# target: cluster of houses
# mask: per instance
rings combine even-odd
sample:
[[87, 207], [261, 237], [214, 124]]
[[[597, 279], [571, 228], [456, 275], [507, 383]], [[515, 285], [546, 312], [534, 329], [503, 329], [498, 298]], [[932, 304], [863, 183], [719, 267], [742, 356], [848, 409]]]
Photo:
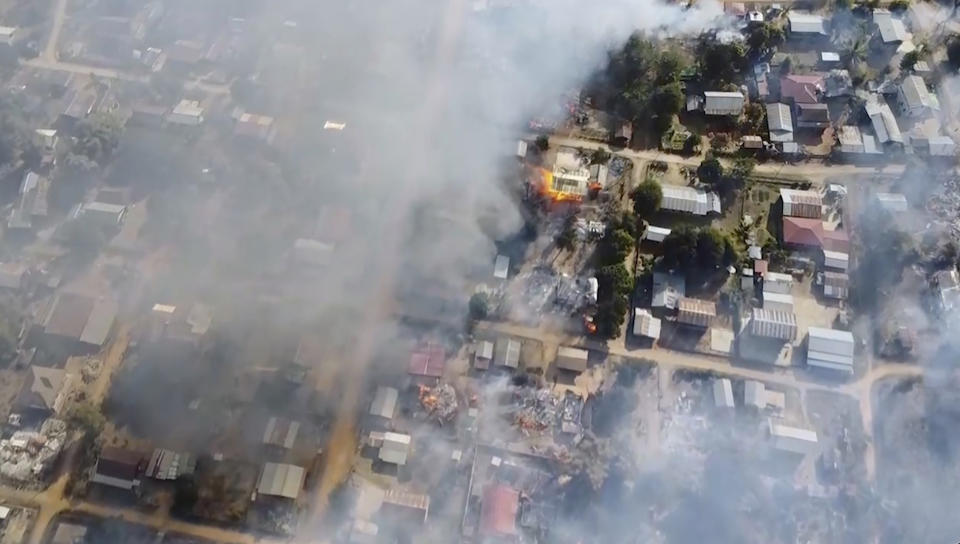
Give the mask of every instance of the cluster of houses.
[[[941, 102], [928, 85], [932, 71], [928, 62], [921, 60], [895, 80], [868, 83], [865, 89], [856, 89], [848, 70], [841, 68], [841, 57], [830, 40], [830, 23], [822, 15], [791, 9], [785, 15], [785, 31], [792, 50], [808, 49], [816, 55], [801, 53], [775, 53], [770, 60], [755, 64], [743, 89], [731, 91], [710, 90], [687, 96], [687, 111], [700, 111], [708, 117], [739, 117], [749, 99], [766, 105], [767, 134], [747, 134], [742, 137], [742, 148], [757, 150], [772, 147], [787, 156], [804, 153], [803, 141], [819, 147], [821, 134], [829, 127], [835, 127], [835, 151], [849, 160], [860, 160], [900, 150], [936, 157], [952, 157], [956, 155], [956, 142], [935, 125], [922, 122], [938, 116]], [[875, 9], [872, 16], [870, 50], [890, 58], [916, 49], [905, 20], [899, 15], [884, 9]], [[742, 4], [727, 4], [728, 10], [743, 17], [748, 25], [779, 17], [781, 10], [771, 6], [764, 13], [742, 9]], [[804, 57], [802, 73], [783, 68], [784, 63], [793, 56]], [[858, 96], [863, 108], [847, 116], [843, 111], [849, 99]]]

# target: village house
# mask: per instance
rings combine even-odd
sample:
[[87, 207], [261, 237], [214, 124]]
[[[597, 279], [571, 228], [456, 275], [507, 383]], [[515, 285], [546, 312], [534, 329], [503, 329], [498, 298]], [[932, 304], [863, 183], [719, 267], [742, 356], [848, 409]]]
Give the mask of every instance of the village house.
[[769, 131], [769, 137], [770, 141], [780, 143], [793, 141], [794, 135], [792, 116], [788, 105], [781, 103], [775, 103], [766, 105], [767, 113], [767, 120]]
[[713, 320], [717, 316], [715, 302], [684, 297], [678, 300], [677, 305], [677, 323], [694, 327], [708, 328]]
[[816, 74], [805, 75], [795, 74], [790, 74], [780, 78], [780, 94], [782, 102], [795, 105], [802, 104], [814, 104], [820, 102], [822, 96], [824, 92], [824, 79], [822, 75]]
[[787, 13], [788, 29], [788, 36], [792, 39], [821, 40], [828, 35], [825, 19], [821, 16], [798, 10], [791, 10]]
[[183, 99], [166, 115], [166, 121], [171, 124], [186, 126], [197, 126], [203, 123], [204, 119], [204, 110], [199, 101]]
[[70, 349], [77, 350], [96, 349], [104, 345], [115, 320], [118, 310], [117, 303], [108, 297], [95, 298], [75, 293], [60, 293], [55, 297], [45, 318], [42, 323], [42, 328], [47, 337], [66, 341]]
[[903, 43], [909, 40], [910, 36], [903, 21], [899, 18], [894, 16], [889, 10], [883, 9], [874, 9], [872, 19], [878, 30], [877, 36], [879, 43], [886, 47], [889, 47], [895, 50], [900, 47]]
[[807, 365], [814, 368], [831, 370], [853, 375], [854, 367], [854, 337], [850, 332], [816, 327], [808, 327]]
[[822, 215], [822, 202], [821, 195], [814, 191], [805, 191], [790, 189], [780, 189], [780, 202], [782, 205], [782, 215], [786, 217], [797, 217], [814, 218], [819, 219]]
[[655, 341], [659, 339], [661, 328], [661, 320], [653, 316], [649, 311], [639, 308], [635, 308], [633, 334], [638, 337], [647, 338]]
[[704, 101], [703, 110], [706, 116], [738, 116], [743, 111], [745, 100], [744, 94], [738, 92], [706, 91], [704, 94]]
[[872, 125], [876, 137], [879, 144], [886, 144], [891, 143], [898, 144], [902, 144], [904, 140], [898, 124], [894, 115], [891, 109], [887, 103], [874, 96], [865, 103], [864, 107]]
[[95, 467], [91, 482], [128, 491], [132, 491], [138, 488], [140, 484], [139, 477], [144, 460], [143, 454], [139, 452], [121, 448], [111, 447], [103, 447]]
[[712, 213], [721, 213], [721, 205], [719, 197], [716, 193], [686, 186], [661, 185], [662, 195], [661, 210], [679, 212], [702, 216]]
[[898, 89], [898, 105], [900, 113], [905, 116], [916, 118], [929, 116], [940, 109], [936, 96], [929, 91], [926, 84], [922, 78], [916, 75], [908, 75], [901, 83]]
[[292, 500], [296, 500], [300, 495], [305, 478], [305, 468], [295, 465], [269, 462], [264, 464], [257, 485], [257, 491], [258, 495]]
[[72, 377], [63, 369], [44, 367], [31, 365], [26, 380], [14, 403], [17, 410], [37, 414], [43, 417], [47, 417], [61, 412], [72, 388]]

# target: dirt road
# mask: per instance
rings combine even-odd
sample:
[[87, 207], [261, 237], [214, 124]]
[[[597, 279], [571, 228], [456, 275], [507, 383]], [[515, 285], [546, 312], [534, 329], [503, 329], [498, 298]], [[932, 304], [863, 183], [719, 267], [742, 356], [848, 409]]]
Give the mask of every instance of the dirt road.
[[[333, 427], [326, 454], [326, 464], [316, 491], [309, 520], [303, 525], [297, 540], [301, 542], [316, 542], [331, 493], [349, 475], [356, 450], [356, 419], [366, 383], [368, 370], [374, 356], [376, 327], [366, 326], [357, 341], [352, 363], [345, 366], [346, 372], [337, 419]], [[422, 113], [416, 117], [422, 120], [422, 134], [415, 130], [407, 136], [408, 140], [427, 149], [434, 129], [439, 125], [441, 108], [447, 88], [447, 68], [451, 63], [464, 15], [464, 0], [450, 0], [444, 5], [441, 30], [436, 46], [436, 55], [426, 88]], [[374, 251], [379, 258], [377, 278], [371, 290], [371, 304], [365, 308], [366, 315], [360, 322], [369, 324], [381, 322], [391, 316], [395, 279], [399, 263], [398, 251]], [[394, 193], [399, 201], [394, 201], [389, 208], [390, 212], [377, 225], [382, 235], [378, 244], [378, 248], [395, 248], [401, 246], [402, 229], [395, 228], [404, 220], [403, 214], [412, 207], [409, 200], [415, 191], [405, 189], [401, 186]], [[418, 179], [415, 171], [399, 178], [400, 185], [416, 183]]]
[[49, 62], [57, 62], [57, 49], [59, 41], [59, 37], [66, 17], [67, 0], [56, 0], [54, 5], [53, 22], [50, 34], [42, 55], [42, 58]]
[[[845, 164], [828, 165], [820, 163], [803, 163], [795, 164], [763, 163], [756, 166], [754, 171], [759, 174], [790, 176], [821, 179], [830, 176], [861, 174], [901, 174], [904, 170], [904, 165], [888, 165], [880, 168]], [[643, 160], [656, 160], [669, 163], [697, 167], [702, 160], [701, 156], [688, 157], [656, 151], [621, 149], [612, 149], [607, 145], [596, 141], [562, 137], [550, 137], [551, 146], [566, 146], [583, 148], [588, 150], [603, 149], [629, 158]], [[726, 159], [720, 160], [728, 165], [732, 162]]]

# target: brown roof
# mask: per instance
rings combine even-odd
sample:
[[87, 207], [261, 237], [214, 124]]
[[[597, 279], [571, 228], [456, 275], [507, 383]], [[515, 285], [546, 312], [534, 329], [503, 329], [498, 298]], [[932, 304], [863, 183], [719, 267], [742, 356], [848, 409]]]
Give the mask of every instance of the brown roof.
[[61, 293], [54, 299], [52, 307], [44, 323], [44, 329], [47, 334], [63, 336], [76, 339], [80, 338], [89, 317], [93, 309], [95, 302], [93, 298], [73, 293]]
[[412, 353], [408, 369], [408, 373], [412, 375], [438, 378], [442, 376], [445, 368], [446, 363], [445, 350], [441, 345], [429, 343]]
[[114, 447], [104, 447], [97, 462], [96, 473], [105, 476], [126, 480], [132, 480], [136, 478], [140, 464], [144, 459], [144, 455], [140, 452]]
[[508, 537], [517, 535], [516, 520], [519, 509], [519, 491], [503, 484], [490, 484], [483, 490], [479, 531], [482, 536], [495, 536]]
[[21, 408], [51, 411], [55, 409], [56, 400], [60, 393], [66, 381], [66, 372], [62, 369], [37, 366], [31, 366], [27, 379], [17, 399], [16, 405]]

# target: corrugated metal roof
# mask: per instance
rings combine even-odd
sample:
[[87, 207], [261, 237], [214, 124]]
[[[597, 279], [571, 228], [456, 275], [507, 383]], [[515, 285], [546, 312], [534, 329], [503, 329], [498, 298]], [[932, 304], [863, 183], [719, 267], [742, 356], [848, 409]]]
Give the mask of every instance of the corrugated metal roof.
[[297, 465], [273, 463], [268, 462], [264, 466], [257, 488], [259, 493], [263, 495], [285, 497], [291, 499], [297, 499], [303, 486], [305, 470]]
[[677, 321], [684, 324], [702, 327], [708, 327], [713, 317], [716, 317], [716, 307], [715, 302], [684, 297], [677, 301], [677, 306], [678, 312], [677, 317]]
[[376, 391], [374, 399], [371, 404], [370, 414], [388, 419], [392, 419], [394, 415], [398, 398], [398, 390], [392, 387], [379, 386]]
[[849, 255], [846, 253], [834, 251], [824, 250], [824, 266], [828, 268], [834, 268], [840, 270], [847, 271], [849, 264]]
[[875, 9], [873, 15], [873, 21], [878, 27], [881, 39], [885, 43], [899, 43], [908, 40], [908, 33], [904, 23], [900, 18], [895, 18], [890, 11], [882, 9]]
[[925, 82], [920, 76], [914, 75], [910, 75], [905, 77], [901, 84], [900, 89], [908, 107], [912, 109], [917, 108], [930, 108], [934, 107], [930, 94]]
[[385, 462], [403, 466], [406, 464], [410, 448], [411, 439], [410, 435], [389, 432], [383, 433], [383, 441], [379, 451], [379, 459]]
[[898, 212], [906, 211], [908, 208], [908, 203], [905, 195], [898, 193], [876, 193], [876, 199], [881, 207], [889, 211]]
[[295, 443], [300, 426], [299, 422], [293, 421], [283, 418], [271, 417], [266, 426], [262, 440], [264, 444], [282, 447], [286, 449], [291, 449]]
[[792, 116], [789, 107], [785, 104], [779, 103], [767, 104], [767, 117], [770, 136], [770, 140], [776, 142], [787, 142], [793, 140], [793, 129]]
[[648, 225], [643, 235], [643, 238], [650, 241], [660, 243], [672, 232], [672, 229]]
[[662, 185], [662, 196], [661, 209], [689, 213], [696, 215], [706, 215], [711, 212], [721, 214], [720, 199], [716, 193], [685, 186]]
[[118, 311], [118, 304], [111, 299], [105, 298], [97, 300], [94, 304], [79, 338], [80, 341], [95, 346], [101, 346], [105, 343], [116, 318]]
[[557, 358], [557, 367], [563, 369], [577, 371], [581, 372], [586, 370], [589, 357], [589, 352], [585, 349], [566, 346], [562, 346], [558, 349]]
[[745, 97], [739, 92], [730, 92], [708, 91], [704, 93], [705, 100], [703, 108], [706, 115], [735, 115], [740, 113], [743, 109]]
[[734, 408], [735, 406], [731, 381], [725, 378], [723, 379], [718, 379], [713, 381], [713, 391], [715, 406], [722, 408]]
[[845, 273], [826, 271], [823, 274], [823, 285], [824, 295], [828, 297], [842, 300], [847, 298], [849, 290], [849, 276]]
[[749, 380], [745, 382], [744, 391], [744, 404], [747, 406], [751, 406], [759, 410], [765, 409], [766, 405], [766, 396], [765, 385], [761, 382], [754, 380]]
[[659, 338], [661, 330], [661, 320], [652, 316], [646, 309], [635, 308], [633, 335], [655, 339]]
[[767, 309], [753, 308], [750, 323], [750, 330], [753, 335], [763, 337], [780, 339], [786, 341], [791, 341], [796, 338], [798, 330], [796, 315], [790, 312]]
[[483, 490], [480, 508], [479, 534], [488, 537], [510, 537], [517, 534], [516, 522], [519, 511], [519, 492], [505, 484], [494, 483], [489, 485]]
[[823, 17], [806, 12], [796, 11], [789, 11], [787, 16], [791, 33], [804, 34], [816, 34], [827, 35], [825, 21]]
[[903, 137], [892, 111], [888, 104], [879, 102], [876, 100], [868, 100], [865, 104], [865, 110], [871, 121], [874, 132], [879, 143], [883, 144], [888, 142], [903, 143]]
[[822, 215], [822, 199], [820, 194], [814, 191], [803, 191], [791, 189], [780, 189], [780, 195], [783, 201], [783, 215], [793, 217], [820, 218]]
[[808, 332], [808, 342], [807, 365], [816, 367], [843, 371], [853, 373], [854, 337], [850, 332], [814, 327], [809, 327]]

